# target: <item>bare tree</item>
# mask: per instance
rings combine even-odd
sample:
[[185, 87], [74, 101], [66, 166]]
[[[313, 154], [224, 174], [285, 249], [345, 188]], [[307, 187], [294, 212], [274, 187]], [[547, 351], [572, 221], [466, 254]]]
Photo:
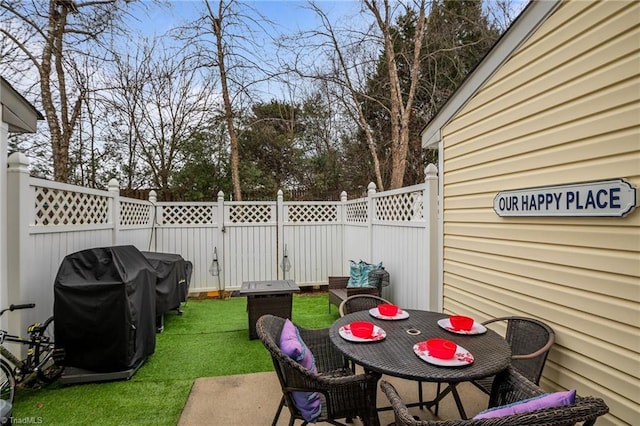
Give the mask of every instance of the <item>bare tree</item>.
[[233, 0], [214, 2], [206, 0], [204, 10], [200, 18], [182, 31], [179, 37], [192, 47], [193, 54], [199, 57], [201, 66], [216, 70], [219, 79], [221, 95], [230, 143], [231, 163], [231, 170], [234, 198], [242, 201], [240, 173], [240, 154], [238, 132], [239, 119], [252, 102], [252, 97], [257, 91], [257, 86], [268, 81], [275, 73], [269, 70], [268, 62], [261, 58], [264, 42], [270, 38], [271, 22], [247, 4]]
[[286, 52], [280, 60], [280, 65], [287, 75], [314, 80], [321, 86], [324, 94], [331, 97], [332, 109], [337, 116], [345, 116], [361, 129], [367, 141], [377, 185], [380, 190], [384, 188], [376, 144], [370, 127], [362, 109], [362, 101], [366, 93], [366, 77], [373, 72], [376, 60], [375, 54], [376, 48], [369, 31], [359, 31], [352, 28], [346, 29], [333, 20], [321, 6], [311, 1], [307, 7], [318, 17], [320, 24], [318, 28], [282, 37], [279, 43], [280, 49]]
[[320, 19], [322, 23], [322, 30], [312, 33], [311, 37], [320, 37], [325, 40], [324, 45], [329, 47], [331, 54], [331, 67], [329, 73], [316, 73], [321, 79], [328, 80], [333, 83], [335, 98], [343, 107], [345, 112], [359, 125], [365, 135], [371, 156], [378, 189], [384, 191], [384, 185], [382, 177], [376, 144], [370, 127], [362, 108], [362, 99], [366, 96], [365, 92], [366, 80], [370, 68], [375, 62], [374, 58], [367, 55], [369, 33], [364, 33], [364, 37], [359, 37], [348, 46], [343, 46], [342, 41], [327, 14], [315, 4], [310, 4], [312, 9]]
[[242, 194], [240, 185], [239, 168], [239, 146], [238, 137], [235, 128], [235, 115], [230, 95], [228, 82], [229, 78], [227, 70], [226, 57], [224, 25], [226, 23], [228, 6], [230, 6], [219, 0], [217, 12], [213, 10], [209, 1], [206, 1], [206, 5], [211, 28], [215, 37], [216, 51], [216, 61], [220, 77], [221, 89], [225, 114], [229, 136], [231, 149], [231, 171], [235, 200], [242, 200]]
[[137, 82], [139, 92], [136, 97], [132, 112], [130, 104], [127, 109], [133, 113], [134, 118], [131, 123], [135, 131], [135, 138], [146, 166], [150, 172], [152, 183], [157, 189], [169, 191], [172, 173], [180, 164], [183, 154], [182, 150], [185, 144], [194, 133], [205, 127], [217, 111], [216, 95], [214, 91], [215, 79], [205, 74], [194, 64], [180, 54], [160, 44], [150, 47], [152, 52], [143, 56], [149, 55], [151, 59], [147, 62], [141, 63], [142, 70], [138, 71], [141, 80]]
[[382, 37], [384, 46], [384, 54], [388, 70], [390, 93], [390, 101], [391, 143], [392, 173], [390, 185], [391, 189], [402, 187], [405, 171], [409, 144], [410, 122], [416, 91], [420, 76], [420, 57], [426, 24], [426, 0], [417, 0], [414, 5], [417, 13], [416, 32], [414, 38], [413, 57], [407, 60], [410, 67], [410, 83], [408, 92], [403, 93], [398, 73], [398, 67], [392, 34], [393, 16], [389, 0], [383, 0], [382, 4], [376, 0], [363, 0], [366, 6], [374, 16]]
[[145, 86], [151, 78], [149, 64], [152, 60], [153, 50], [144, 44], [115, 56], [112, 69], [104, 76], [106, 81], [104, 85], [110, 87], [110, 90], [102, 92], [98, 101], [102, 106], [107, 127], [104, 138], [106, 144], [111, 150], [119, 162], [118, 169], [124, 188], [131, 190], [150, 183], [145, 173], [136, 173], [139, 165], [140, 152], [137, 134], [139, 122], [145, 102], [143, 98]]
[[[127, 2], [120, 0], [91, 0], [75, 2], [71, 0], [51, 0], [47, 2], [25, 2], [18, 0], [0, 0], [1, 19], [3, 23], [0, 27], [0, 33], [15, 46], [22, 56], [36, 68], [38, 73], [41, 99], [50, 134], [54, 169], [54, 179], [58, 181], [67, 181], [69, 174], [69, 146], [77, 124], [82, 103], [88, 89], [81, 81], [75, 81], [69, 77], [69, 65], [75, 63], [74, 55], [87, 53], [105, 33], [113, 30], [113, 22], [121, 16], [120, 7]], [[17, 27], [21, 28], [20, 33], [9, 29]]]
[[[426, 0], [407, 3], [393, 2], [394, 7], [402, 8], [406, 11], [412, 8], [416, 10], [417, 18], [413, 50], [405, 61], [409, 65], [411, 80], [408, 90], [403, 90], [398, 73], [399, 66], [396, 56], [402, 54], [395, 50], [393, 27], [396, 14], [389, 0], [383, 0], [382, 5], [376, 0], [364, 0], [362, 22], [368, 22], [366, 11], [373, 19], [373, 23], [370, 27], [350, 25], [347, 29], [340, 30], [321, 7], [314, 3], [309, 6], [320, 20], [321, 29], [305, 33], [305, 44], [302, 48], [306, 51], [322, 51], [329, 58], [330, 66], [328, 72], [326, 66], [314, 64], [307, 67], [301, 64], [304, 60], [298, 62], [294, 71], [299, 74], [307, 77], [330, 81], [335, 92], [335, 99], [360, 127], [367, 143], [378, 188], [382, 191], [386, 186], [383, 178], [379, 156], [379, 149], [373, 128], [363, 109], [364, 102], [378, 103], [386, 112], [392, 128], [390, 148], [392, 170], [389, 188], [402, 187], [409, 145], [410, 127], [413, 105], [420, 74], [420, 57], [425, 31], [425, 16]], [[379, 59], [378, 52], [382, 50], [388, 72], [389, 84], [389, 92], [385, 99], [378, 99], [371, 96], [367, 87], [368, 81], [375, 72]], [[297, 58], [303, 58], [303, 54], [298, 53]]]

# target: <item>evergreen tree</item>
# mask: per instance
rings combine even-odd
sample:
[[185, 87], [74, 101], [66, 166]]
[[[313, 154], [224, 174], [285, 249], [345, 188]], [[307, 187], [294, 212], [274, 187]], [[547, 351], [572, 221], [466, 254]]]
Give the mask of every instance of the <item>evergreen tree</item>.
[[299, 188], [303, 180], [302, 176], [305, 165], [305, 157], [303, 152], [297, 144], [297, 136], [301, 130], [298, 119], [299, 111], [298, 107], [273, 100], [268, 103], [260, 103], [253, 106], [251, 116], [246, 119], [246, 124], [239, 134], [240, 156], [243, 160], [240, 165], [240, 177], [242, 193], [249, 199], [273, 199], [279, 189], [290, 190]]

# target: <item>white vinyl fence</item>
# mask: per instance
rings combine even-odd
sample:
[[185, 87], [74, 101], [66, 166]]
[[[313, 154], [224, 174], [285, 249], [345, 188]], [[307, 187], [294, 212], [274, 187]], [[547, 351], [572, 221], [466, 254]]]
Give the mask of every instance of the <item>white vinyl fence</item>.
[[[38, 304], [37, 311], [26, 313], [22, 323], [43, 319], [53, 311], [53, 285], [59, 265], [66, 255], [83, 249], [116, 245], [135, 245], [139, 250], [180, 254], [194, 265], [190, 288], [191, 293], [239, 289], [244, 280], [294, 279], [300, 287], [326, 285], [328, 275], [349, 275], [349, 260], [382, 261], [391, 278], [391, 285], [383, 290], [384, 296], [408, 308], [439, 309], [439, 291], [437, 287], [436, 252], [437, 171], [432, 164], [426, 168], [426, 183], [397, 190], [376, 193], [374, 184], [370, 184], [368, 197], [348, 201], [346, 192], [338, 202], [284, 202], [281, 190], [273, 202], [225, 201], [221, 192], [215, 202], [157, 202], [153, 190], [149, 200], [136, 200], [119, 196], [118, 183], [112, 179], [107, 192], [29, 177], [28, 158], [18, 153], [9, 157], [7, 174], [8, 194], [8, 300], [3, 304], [33, 302]], [[217, 276], [208, 272], [212, 267], [221, 271]], [[282, 268], [286, 262], [291, 268]]]

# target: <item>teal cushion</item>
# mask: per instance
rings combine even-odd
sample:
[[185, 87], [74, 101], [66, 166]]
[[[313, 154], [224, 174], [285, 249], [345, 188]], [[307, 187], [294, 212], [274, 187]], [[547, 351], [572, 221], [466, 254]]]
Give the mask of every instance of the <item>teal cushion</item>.
[[350, 288], [369, 287], [369, 283], [368, 279], [369, 273], [373, 270], [380, 269], [383, 267], [381, 262], [377, 264], [370, 264], [361, 260], [357, 263], [351, 260], [350, 261], [350, 276], [347, 285]]

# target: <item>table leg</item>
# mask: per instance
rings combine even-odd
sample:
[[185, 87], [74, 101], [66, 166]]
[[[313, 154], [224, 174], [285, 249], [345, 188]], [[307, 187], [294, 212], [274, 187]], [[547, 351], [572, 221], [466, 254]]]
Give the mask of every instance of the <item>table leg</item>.
[[466, 420], [467, 418], [466, 413], [462, 404], [459, 394], [457, 390], [457, 384], [450, 383], [449, 386], [450, 387], [455, 401], [460, 415], [462, 420]]
[[428, 403], [427, 408], [429, 408], [439, 403], [448, 393], [452, 393], [453, 396], [460, 415], [461, 419], [466, 420], [467, 418], [461, 399], [457, 390], [457, 383], [448, 383], [448, 386], [442, 392], [438, 394], [434, 400]]
[[[441, 392], [438, 393], [436, 397], [432, 400], [427, 402], [423, 402], [411, 403], [406, 404], [407, 407], [415, 407], [417, 406], [421, 408], [424, 406], [428, 409], [440, 403], [440, 401], [450, 393], [452, 393], [458, 409], [461, 419], [466, 420], [467, 418], [461, 399], [457, 390], [457, 383], [448, 383], [446, 388]], [[393, 408], [390, 407], [383, 407], [378, 409], [378, 411], [385, 411]]]

